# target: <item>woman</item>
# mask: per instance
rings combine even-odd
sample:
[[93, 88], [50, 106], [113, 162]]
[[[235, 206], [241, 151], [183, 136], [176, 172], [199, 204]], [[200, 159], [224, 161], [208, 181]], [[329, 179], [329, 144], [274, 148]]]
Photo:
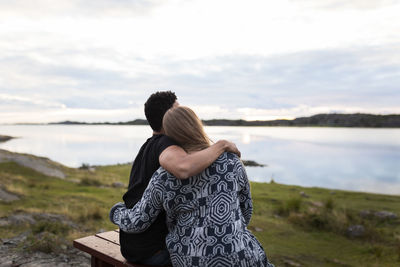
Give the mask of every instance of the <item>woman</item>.
[[[213, 164], [200, 174], [184, 180], [177, 179], [171, 174], [160, 168], [154, 174], [141, 200], [131, 209], [127, 209], [123, 203], [115, 204], [110, 212], [110, 220], [126, 232], [141, 232], [148, 228], [162, 210], [166, 210], [169, 233], [166, 238], [166, 242], [173, 266], [273, 266], [269, 262], [261, 245], [252, 234], [248, 231], [247, 226], [250, 220], [252, 211], [252, 204], [249, 184], [244, 167], [236, 155], [229, 153], [223, 153]], [[166, 135], [172, 138], [178, 143], [189, 153], [207, 148], [210, 144], [210, 140], [205, 133], [201, 122], [194, 112], [186, 107], [180, 106], [169, 110], [164, 116], [163, 127]]]

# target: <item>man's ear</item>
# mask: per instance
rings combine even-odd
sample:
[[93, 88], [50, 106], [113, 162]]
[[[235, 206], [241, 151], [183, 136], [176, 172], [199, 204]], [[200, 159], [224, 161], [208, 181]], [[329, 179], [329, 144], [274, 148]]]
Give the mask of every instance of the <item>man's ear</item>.
[[180, 105], [178, 101], [175, 101], [172, 107], [173, 108], [178, 107]]

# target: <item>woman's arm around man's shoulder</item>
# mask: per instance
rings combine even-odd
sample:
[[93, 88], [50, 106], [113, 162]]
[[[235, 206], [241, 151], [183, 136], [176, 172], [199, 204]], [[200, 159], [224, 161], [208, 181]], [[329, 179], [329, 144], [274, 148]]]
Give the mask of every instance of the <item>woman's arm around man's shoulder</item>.
[[189, 154], [184, 150], [180, 147], [176, 145], [170, 146], [164, 150], [161, 154], [159, 158], [160, 165], [169, 172], [179, 179], [185, 179], [200, 173], [213, 163], [222, 153], [226, 152], [230, 152], [234, 153], [240, 157], [240, 152], [234, 143], [226, 140], [220, 140], [206, 149]]

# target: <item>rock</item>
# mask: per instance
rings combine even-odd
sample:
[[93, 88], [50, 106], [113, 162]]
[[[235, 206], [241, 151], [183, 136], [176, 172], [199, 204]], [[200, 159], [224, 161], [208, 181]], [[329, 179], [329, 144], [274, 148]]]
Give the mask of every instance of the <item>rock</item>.
[[90, 259], [87, 254], [80, 251], [74, 248], [70, 248], [61, 254], [48, 254], [40, 252], [29, 252], [21, 247], [21, 249], [15, 249], [23, 244], [30, 233], [30, 230], [19, 235], [3, 241], [0, 245], [0, 267], [13, 267], [17, 266], [24, 267], [34, 267], [38, 266], [43, 267], [63, 266], [68, 267], [90, 267]]
[[372, 212], [368, 210], [363, 210], [359, 213], [360, 217], [365, 218], [371, 217], [372, 216]]
[[379, 211], [374, 213], [374, 216], [380, 219], [396, 219], [398, 217], [395, 213], [387, 211]]
[[311, 214], [316, 214], [318, 212], [318, 208], [314, 207], [309, 207], [308, 210]]
[[57, 222], [70, 226], [72, 228], [78, 228], [78, 225], [67, 218], [63, 215], [56, 214], [42, 213], [31, 213], [33, 214], [27, 213], [19, 213], [11, 215], [7, 217], [0, 218], [0, 226], [5, 226], [13, 224], [13, 225], [34, 224], [38, 221]]
[[262, 232], [263, 230], [263, 229], [258, 227], [254, 227], [254, 230], [257, 232]]
[[47, 176], [51, 176], [63, 179], [67, 176], [56, 166], [61, 165], [46, 158], [38, 157], [30, 155], [10, 152], [6, 150], [0, 149], [0, 162], [11, 161], [23, 166], [30, 168], [34, 170]]
[[9, 140], [15, 138], [13, 137], [4, 135], [0, 135], [0, 142], [5, 142]]
[[12, 240], [4, 240], [3, 243], [3, 245], [10, 246], [15, 246], [18, 244]]
[[303, 190], [302, 192], [301, 190], [300, 195], [305, 198], [309, 198], [309, 194], [308, 196]]
[[348, 227], [347, 232], [347, 236], [351, 238], [360, 237], [364, 235], [365, 231], [365, 227], [362, 225], [352, 225]]
[[363, 218], [370, 218], [374, 217], [383, 220], [392, 219], [396, 219], [399, 217], [395, 213], [387, 211], [377, 211], [363, 210], [358, 214]]
[[317, 201], [312, 201], [311, 204], [312, 205], [316, 207], [322, 207], [325, 205], [321, 202]]
[[5, 190], [1, 188], [0, 189], [0, 199], [1, 201], [10, 202], [14, 201], [19, 200], [19, 197], [16, 195], [6, 191], [7, 190]]
[[13, 267], [13, 261], [9, 260], [0, 264], [0, 267]]
[[263, 167], [267, 166], [265, 164], [261, 164], [256, 162], [252, 160], [242, 160], [242, 161], [244, 165], [244, 166], [255, 167]]
[[29, 235], [29, 231], [25, 231], [27, 232], [24, 232], [19, 235], [12, 238], [3, 240], [3, 245], [8, 246], [15, 246], [22, 242], [26, 240], [27, 236]]
[[352, 266], [344, 262], [339, 260], [340, 259], [335, 258], [331, 259], [327, 258], [325, 258], [326, 262], [330, 263], [334, 263], [335, 264], [334, 266], [350, 267]]
[[[0, 267], [13, 267], [17, 266], [24, 267], [52, 267], [56, 266], [67, 267], [90, 267], [90, 256], [87, 254], [74, 248], [68, 246], [64, 244], [61, 245], [63, 250], [62, 252], [57, 254], [51, 253], [49, 254], [37, 251], [35, 252], [30, 252], [24, 248], [16, 249], [25, 243], [26, 237], [31, 233], [28, 231], [22, 234], [6, 240], [1, 244], [0, 242]], [[41, 235], [36, 235], [39, 240]]]
[[56, 214], [44, 213], [36, 213], [32, 215], [34, 216], [34, 218], [38, 220], [42, 220], [54, 222], [57, 221], [65, 221], [66, 219], [67, 218], [63, 215]]
[[125, 184], [121, 182], [114, 182], [113, 184], [112, 182], [112, 187], [117, 188], [121, 188], [125, 187]]
[[36, 223], [36, 221], [31, 214], [27, 214], [23, 213], [24, 214], [15, 214], [8, 217], [7, 220], [11, 223], [9, 224], [14, 224], [19, 225], [29, 223], [27, 224], [32, 224]]
[[69, 227], [77, 229], [79, 226], [75, 223], [67, 218], [66, 216], [58, 214], [44, 213], [35, 213], [31, 215], [33, 215], [34, 219], [42, 221], [59, 222], [66, 225], [71, 226]]
[[286, 267], [287, 266], [294, 267], [298, 267], [302, 266], [301, 264], [289, 259], [284, 259], [283, 261]]

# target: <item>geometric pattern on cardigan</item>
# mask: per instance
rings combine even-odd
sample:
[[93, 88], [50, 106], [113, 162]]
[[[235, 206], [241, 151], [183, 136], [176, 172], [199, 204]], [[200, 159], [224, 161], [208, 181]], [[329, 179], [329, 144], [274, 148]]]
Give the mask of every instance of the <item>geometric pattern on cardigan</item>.
[[225, 266], [230, 267], [234, 266], [247, 267], [259, 266], [274, 267], [269, 262], [263, 248], [256, 238], [247, 228], [251, 218], [252, 210], [252, 203], [249, 183], [244, 166], [238, 157], [231, 153], [223, 153], [215, 162], [200, 174], [184, 180], [178, 179], [161, 167], [153, 175], [140, 201], [131, 209], [127, 209], [123, 203], [118, 203], [110, 210], [110, 220], [124, 231], [132, 233], [142, 232], [148, 228], [162, 210], [166, 211], [169, 232], [166, 238], [166, 244], [169, 251], [173, 266], [181, 267], [194, 266]]

